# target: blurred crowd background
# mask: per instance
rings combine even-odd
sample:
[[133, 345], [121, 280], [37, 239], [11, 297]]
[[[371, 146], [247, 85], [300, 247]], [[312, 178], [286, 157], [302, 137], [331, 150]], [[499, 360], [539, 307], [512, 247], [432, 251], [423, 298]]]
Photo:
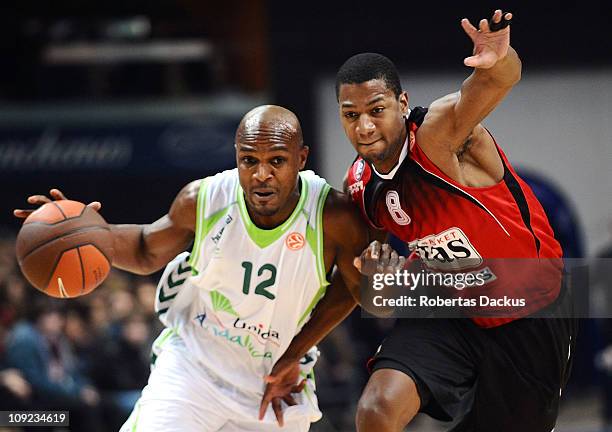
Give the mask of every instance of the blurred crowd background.
[[[103, 285], [86, 297], [65, 301], [51, 299], [39, 293], [22, 278], [14, 258], [14, 239], [21, 223], [13, 218], [11, 209], [24, 207], [26, 197], [57, 187], [73, 200], [103, 202], [102, 214], [110, 223], [145, 223], [164, 215], [176, 193], [188, 182], [234, 166], [233, 133], [242, 115], [258, 104], [275, 103], [293, 110], [299, 116], [311, 154], [308, 165], [338, 186], [354, 154], [339, 125], [333, 85], [334, 72], [352, 54], [367, 51], [381, 52], [396, 62], [413, 105], [424, 105], [457, 88], [469, 72], [461, 63], [472, 47], [458, 24], [464, 16], [476, 22], [497, 7], [515, 12], [512, 41], [523, 61], [523, 80], [486, 123], [540, 198], [568, 257], [612, 257], [612, 169], [612, 56], [610, 52], [610, 7], [602, 1], [517, 3], [473, 1], [468, 4], [401, 2], [376, 5], [340, 2], [223, 1], [175, 0], [81, 2], [62, 0], [44, 3], [25, 0], [3, 14], [0, 39], [0, 176], [4, 203], [0, 217], [0, 409], [69, 409], [74, 431], [115, 431], [126, 418], [148, 377], [151, 343], [162, 329], [153, 309], [157, 276], [139, 277], [115, 270]], [[358, 310], [320, 345], [322, 356], [317, 368], [318, 395], [324, 418], [313, 431], [353, 431], [354, 407], [367, 378], [365, 364], [393, 324], [391, 320], [362, 319]], [[607, 320], [582, 320], [573, 378], [566, 393], [558, 432], [604, 431], [612, 421], [612, 348], [612, 332]], [[438, 431], [443, 426], [423, 420], [411, 430]]]

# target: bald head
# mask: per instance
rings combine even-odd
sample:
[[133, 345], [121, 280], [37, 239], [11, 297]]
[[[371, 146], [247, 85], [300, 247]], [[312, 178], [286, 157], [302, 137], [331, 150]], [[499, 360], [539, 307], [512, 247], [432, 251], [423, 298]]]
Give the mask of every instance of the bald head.
[[299, 147], [303, 146], [303, 139], [301, 127], [298, 119], [296, 115], [288, 109], [274, 105], [264, 105], [255, 108], [248, 112], [242, 119], [236, 132], [236, 144], [251, 144], [256, 142], [266, 141], [272, 144], [284, 144], [289, 146], [294, 145]]
[[302, 131], [297, 117], [290, 111], [282, 107], [271, 105], [265, 105], [253, 109], [244, 116], [236, 132], [235, 144], [236, 152], [236, 160], [240, 182], [248, 209], [252, 217], [259, 218], [259, 226], [269, 228], [276, 226], [288, 217], [295, 207], [300, 196], [299, 183], [299, 171], [304, 169], [309, 150], [303, 143]]

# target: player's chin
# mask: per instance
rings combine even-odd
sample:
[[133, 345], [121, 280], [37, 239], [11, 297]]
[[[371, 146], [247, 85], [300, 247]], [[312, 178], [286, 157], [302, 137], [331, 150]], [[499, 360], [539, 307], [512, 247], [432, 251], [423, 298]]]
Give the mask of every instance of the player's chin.
[[267, 202], [263, 203], [255, 201], [251, 206], [251, 210], [255, 213], [261, 216], [271, 216], [275, 214], [279, 211], [279, 206], [275, 203], [271, 202]]
[[387, 152], [381, 150], [377, 150], [371, 149], [370, 150], [362, 152], [360, 152], [360, 156], [369, 163], [371, 164], [385, 160], [386, 156], [387, 156]]
[[381, 139], [372, 144], [364, 145], [359, 145], [357, 150], [361, 157], [370, 163], [377, 162], [384, 160], [387, 156], [388, 152], [388, 148], [385, 142]]

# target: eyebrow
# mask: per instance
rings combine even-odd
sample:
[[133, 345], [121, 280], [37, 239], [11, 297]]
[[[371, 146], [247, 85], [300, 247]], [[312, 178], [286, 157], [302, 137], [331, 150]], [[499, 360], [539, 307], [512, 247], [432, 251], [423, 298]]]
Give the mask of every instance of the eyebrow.
[[[366, 106], [369, 106], [379, 102], [383, 101], [385, 97], [384, 95], [378, 95], [366, 103]], [[349, 101], [344, 101], [346, 102], [342, 102], [341, 107], [344, 108], [354, 107], [356, 105]]]

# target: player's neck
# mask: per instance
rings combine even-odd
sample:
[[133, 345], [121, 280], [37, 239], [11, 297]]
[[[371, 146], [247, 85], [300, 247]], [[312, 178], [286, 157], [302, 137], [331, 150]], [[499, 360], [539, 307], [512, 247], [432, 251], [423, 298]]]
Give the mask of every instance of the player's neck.
[[268, 230], [273, 229], [283, 224], [293, 213], [300, 199], [302, 182], [301, 178], [299, 178], [297, 187], [294, 190], [289, 196], [286, 203], [275, 213], [272, 215], [268, 216], [257, 214], [249, 209], [247, 203], [247, 208], [251, 222], [259, 228]]
[[396, 166], [400, 161], [401, 154], [406, 142], [408, 132], [406, 127], [404, 124], [399, 142], [399, 143], [390, 155], [382, 161], [378, 161], [373, 163], [375, 169], [377, 173], [382, 174], [387, 174], [391, 172]]

